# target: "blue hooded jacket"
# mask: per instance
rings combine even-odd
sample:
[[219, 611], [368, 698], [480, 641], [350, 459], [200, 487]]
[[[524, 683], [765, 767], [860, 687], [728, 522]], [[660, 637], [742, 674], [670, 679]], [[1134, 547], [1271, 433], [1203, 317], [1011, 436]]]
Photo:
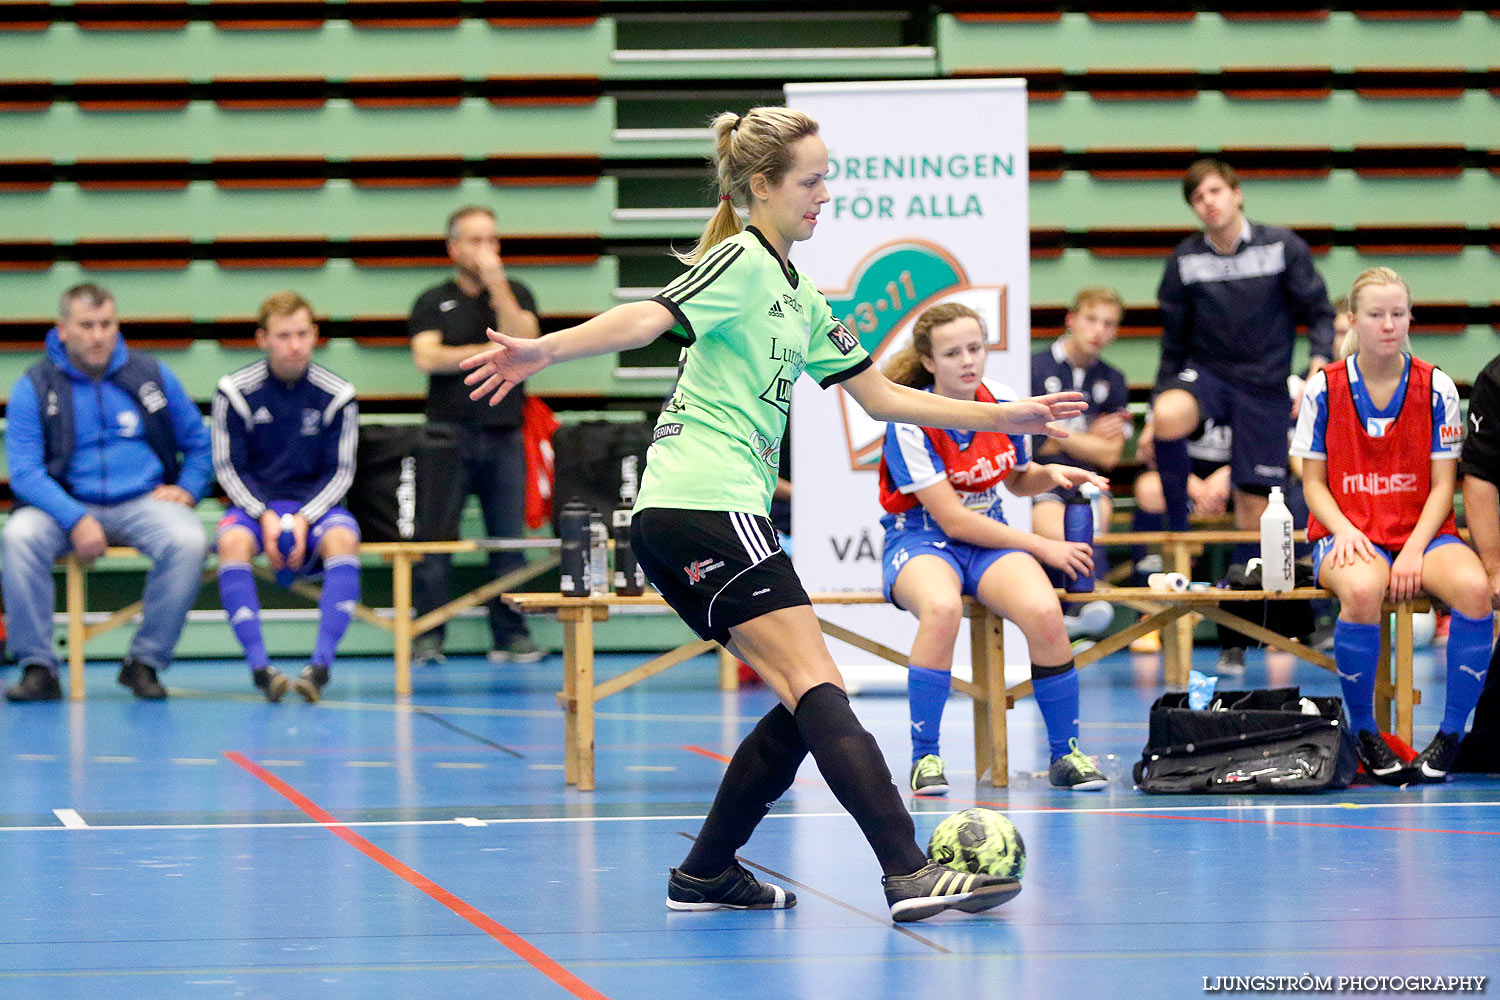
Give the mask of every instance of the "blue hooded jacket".
[[[30, 374], [24, 375], [12, 387], [7, 412], [6, 451], [13, 493], [18, 501], [38, 507], [69, 531], [87, 513], [83, 503], [110, 504], [141, 497], [165, 481], [162, 462], [147, 440], [144, 413], [135, 398], [113, 380], [131, 356], [122, 338], [118, 339], [102, 379], [93, 379], [73, 366], [55, 327], [46, 338], [46, 357], [70, 382], [73, 410], [74, 444], [63, 483], [48, 473], [45, 428], [36, 386]], [[182, 460], [175, 483], [199, 501], [212, 478], [211, 440], [200, 412], [167, 366], [160, 365], [160, 388], [166, 399], [166, 410]]]

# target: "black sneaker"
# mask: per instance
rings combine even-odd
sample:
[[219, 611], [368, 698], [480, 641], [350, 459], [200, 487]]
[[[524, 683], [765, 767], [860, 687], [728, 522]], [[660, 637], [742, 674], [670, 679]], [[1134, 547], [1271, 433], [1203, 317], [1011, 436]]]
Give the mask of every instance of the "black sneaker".
[[9, 701], [18, 702], [55, 701], [61, 699], [62, 694], [58, 678], [53, 670], [40, 663], [30, 663], [25, 666], [22, 676], [16, 684], [5, 691], [5, 696]]
[[1415, 780], [1416, 776], [1393, 752], [1379, 733], [1363, 730], [1358, 733], [1359, 757], [1365, 771], [1374, 782], [1390, 785], [1405, 785]]
[[667, 907], [674, 910], [693, 911], [720, 909], [786, 909], [796, 906], [796, 895], [774, 884], [760, 882], [738, 862], [734, 862], [715, 878], [706, 880], [687, 875], [675, 868], [671, 869], [669, 877]]
[[1094, 791], [1102, 789], [1108, 785], [1108, 778], [1099, 769], [1093, 759], [1079, 750], [1076, 737], [1069, 740], [1070, 751], [1050, 763], [1048, 775], [1050, 784], [1055, 787], [1065, 788], [1075, 791]]
[[299, 694], [308, 702], [315, 702], [320, 699], [322, 691], [329, 681], [331, 672], [327, 666], [312, 664], [308, 664], [303, 669], [293, 685]]
[[1017, 895], [1021, 888], [1020, 881], [987, 874], [971, 874], [931, 862], [913, 874], [902, 876], [886, 876], [881, 880], [894, 922], [909, 922], [921, 920], [951, 908], [970, 913], [980, 912], [1002, 904]]
[[1419, 780], [1429, 783], [1440, 783], [1445, 781], [1458, 755], [1461, 735], [1439, 731], [1430, 743], [1408, 766], [1419, 776]]
[[167, 690], [159, 682], [156, 668], [128, 657], [122, 661], [122, 665], [117, 679], [120, 684], [129, 688], [137, 698], [148, 700], [162, 700], [167, 698]]
[[262, 691], [270, 703], [279, 702], [291, 686], [291, 680], [273, 665], [263, 668], [258, 668], [252, 671], [252, 677], [254, 686]]
[[932, 754], [926, 754], [913, 763], [909, 780], [910, 789], [915, 795], [932, 796], [946, 795], [950, 789], [944, 771], [944, 764], [940, 757]]

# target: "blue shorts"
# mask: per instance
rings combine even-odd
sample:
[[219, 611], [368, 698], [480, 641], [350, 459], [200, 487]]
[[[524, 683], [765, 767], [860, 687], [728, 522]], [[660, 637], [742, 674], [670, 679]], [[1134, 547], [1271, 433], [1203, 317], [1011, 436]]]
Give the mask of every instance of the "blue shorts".
[[[1008, 548], [992, 549], [952, 540], [939, 528], [933, 525], [901, 528], [889, 527], [885, 535], [882, 563], [883, 591], [886, 600], [901, 608], [892, 595], [892, 588], [901, 570], [911, 558], [920, 555], [930, 555], [940, 557], [953, 568], [961, 583], [961, 593], [973, 596], [984, 573], [1001, 557], [1023, 550]], [[919, 524], [928, 520], [923, 517], [916, 519]]]
[[1211, 419], [1217, 424], [1231, 428], [1231, 481], [1234, 488], [1267, 494], [1271, 486], [1285, 486], [1288, 474], [1288, 433], [1291, 428], [1290, 397], [1284, 386], [1263, 387], [1234, 385], [1221, 379], [1204, 368], [1190, 366], [1157, 387], [1158, 392], [1176, 388], [1189, 392], [1197, 401], [1200, 420]]
[[[1334, 536], [1330, 534], [1319, 539], [1314, 545], [1312, 556], [1313, 579], [1321, 585], [1320, 575], [1321, 564], [1331, 549], [1334, 541]], [[1463, 544], [1462, 539], [1456, 535], [1445, 533], [1434, 537], [1424, 550], [1424, 555], [1441, 546], [1452, 543]], [[1373, 546], [1376, 552], [1385, 558], [1388, 566], [1393, 564], [1395, 554], [1380, 546]]]
[[[309, 527], [308, 544], [309, 555], [298, 572], [298, 576], [316, 576], [322, 573], [321, 541], [325, 533], [332, 527], [345, 527], [352, 531], [357, 540], [360, 536], [360, 529], [352, 514], [344, 507], [334, 506]], [[216, 545], [228, 530], [243, 527], [252, 533], [258, 552], [264, 549], [263, 533], [258, 519], [250, 517], [243, 508], [231, 506], [217, 524], [215, 536]], [[267, 506], [278, 514], [296, 513], [301, 507], [301, 502], [273, 500]]]

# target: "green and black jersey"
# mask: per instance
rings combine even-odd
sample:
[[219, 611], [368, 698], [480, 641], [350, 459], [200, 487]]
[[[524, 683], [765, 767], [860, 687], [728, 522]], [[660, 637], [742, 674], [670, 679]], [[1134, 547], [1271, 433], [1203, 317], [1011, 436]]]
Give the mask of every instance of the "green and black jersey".
[[668, 335], [683, 341], [677, 384], [657, 423], [636, 508], [660, 507], [741, 512], [766, 516], [773, 492], [794, 383], [804, 371], [826, 389], [859, 373], [872, 363], [857, 338], [833, 317], [826, 298], [775, 253], [753, 227], [714, 246], [701, 261], [651, 299], [665, 306], [678, 321]]

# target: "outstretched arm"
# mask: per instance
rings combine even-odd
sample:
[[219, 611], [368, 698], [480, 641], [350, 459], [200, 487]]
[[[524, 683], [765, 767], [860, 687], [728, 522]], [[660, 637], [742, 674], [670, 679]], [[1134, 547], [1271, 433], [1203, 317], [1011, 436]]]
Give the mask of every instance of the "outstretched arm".
[[496, 405], [515, 385], [554, 363], [630, 349], [649, 344], [677, 322], [665, 307], [654, 301], [641, 301], [617, 306], [578, 325], [534, 339], [518, 339], [490, 329], [486, 333], [495, 346], [460, 361], [460, 367], [470, 372], [463, 381], [472, 388], [470, 399], [478, 400], [489, 397], [489, 405]]
[[1021, 434], [1046, 434], [1053, 437], [1068, 437], [1067, 431], [1053, 424], [1085, 412], [1087, 406], [1080, 392], [1062, 392], [1001, 403], [956, 400], [894, 383], [873, 365], [841, 384], [873, 419], [888, 422], [910, 423], [926, 427]]

